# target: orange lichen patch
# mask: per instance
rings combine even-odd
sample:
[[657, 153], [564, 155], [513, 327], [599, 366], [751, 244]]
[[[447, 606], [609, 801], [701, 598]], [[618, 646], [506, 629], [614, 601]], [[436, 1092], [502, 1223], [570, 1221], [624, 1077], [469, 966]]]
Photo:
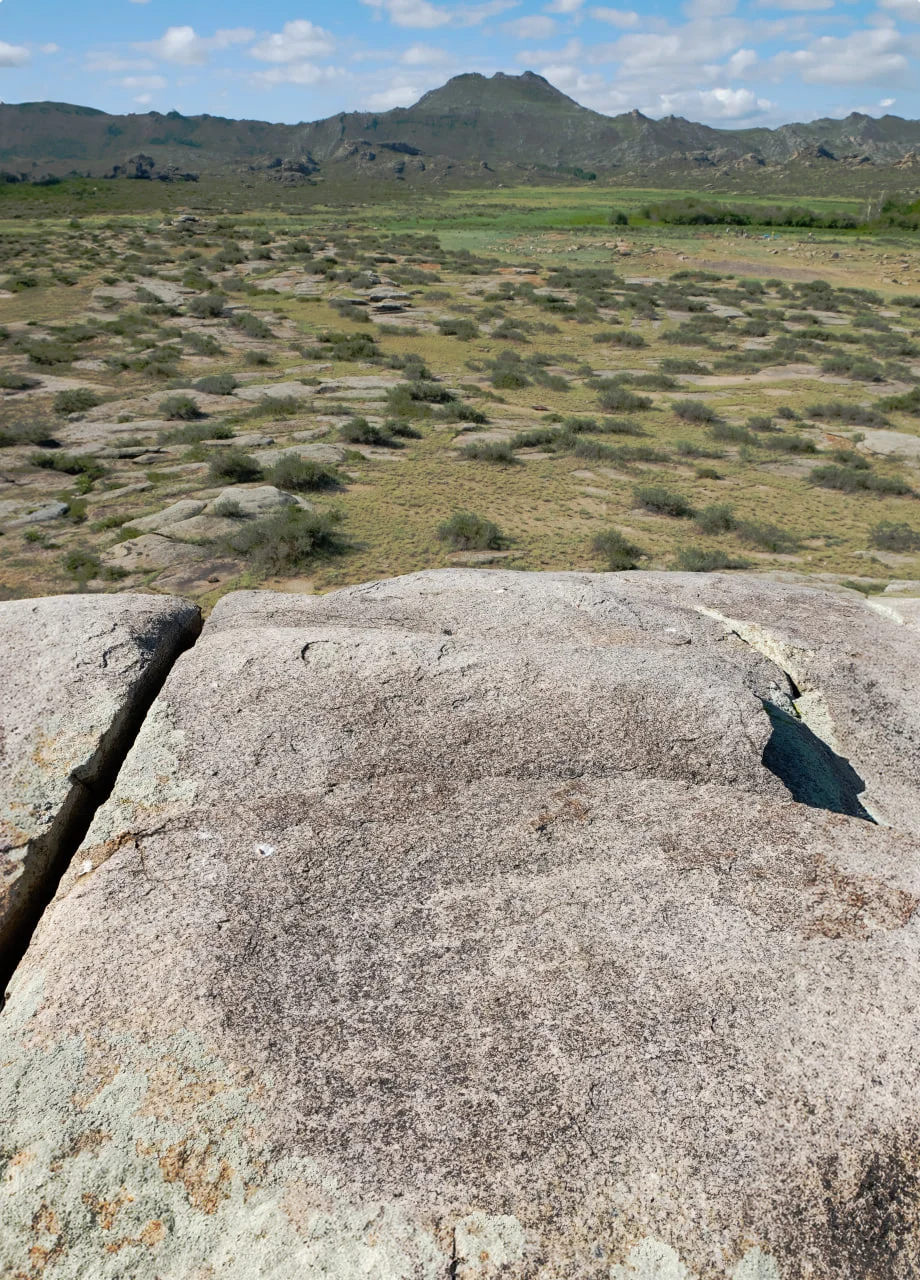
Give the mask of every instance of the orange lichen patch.
[[154, 1219], [147, 1223], [137, 1236], [124, 1236], [105, 1245], [106, 1252], [113, 1254], [128, 1246], [142, 1246], [152, 1249], [166, 1237], [166, 1227], [160, 1219]]
[[[230, 1186], [234, 1171], [226, 1160], [217, 1158], [215, 1154], [215, 1144], [209, 1141], [203, 1149], [194, 1147], [192, 1138], [186, 1138], [170, 1146], [165, 1153], [157, 1157], [165, 1181], [169, 1183], [178, 1181], [182, 1183], [192, 1207], [206, 1214], [214, 1214], [222, 1201], [230, 1197]], [[152, 1148], [139, 1148], [142, 1154], [156, 1154]]]
[[97, 1154], [102, 1147], [111, 1140], [111, 1135], [99, 1129], [91, 1129], [83, 1132], [76, 1138], [69, 1148], [53, 1159], [50, 1164], [51, 1171], [57, 1172], [62, 1168], [65, 1160], [74, 1158], [84, 1153]]
[[530, 824], [532, 828], [540, 832], [547, 830], [551, 825], [560, 820], [584, 822], [590, 813], [590, 806], [580, 797], [587, 794], [587, 789], [578, 779], [567, 783], [560, 789], [552, 793], [552, 800], [556, 802], [554, 807], [545, 807]]
[[813, 897], [810, 914], [804, 930], [806, 936], [854, 940], [867, 939], [877, 932], [901, 928], [907, 924], [920, 902], [919, 898], [901, 889], [893, 888], [877, 878], [869, 875], [851, 875], [844, 872], [821, 854], [815, 858], [811, 883]]
[[187, 1123], [194, 1119], [197, 1109], [233, 1086], [228, 1082], [209, 1078], [183, 1067], [174, 1059], [167, 1058], [158, 1062], [151, 1071], [147, 1091], [138, 1112], [140, 1116], [152, 1116]]
[[73, 735], [51, 737], [38, 728], [35, 733], [31, 754], [31, 761], [42, 769], [51, 769], [64, 763], [69, 769], [76, 758], [91, 756], [98, 745], [97, 735], [93, 734]]
[[103, 1230], [110, 1230], [113, 1226], [117, 1215], [124, 1206], [133, 1202], [134, 1198], [123, 1187], [116, 1197], [109, 1199], [104, 1199], [88, 1192], [83, 1194], [82, 1200], [93, 1216], [97, 1225]]
[[71, 1101], [76, 1108], [83, 1110], [92, 1103], [102, 1090], [115, 1079], [121, 1069], [118, 1060], [112, 1055], [110, 1047], [103, 1042], [86, 1037], [86, 1058], [84, 1068], [84, 1089], [71, 1095]]
[[[29, 832], [0, 817], [0, 853], [7, 852], [12, 849], [19, 848], [27, 844], [30, 838]], [[23, 806], [11, 802], [9, 808], [19, 808]]]
[[[48, 1204], [44, 1202], [32, 1217], [31, 1227], [33, 1234], [38, 1238], [29, 1250], [29, 1271], [23, 1274], [31, 1279], [44, 1276], [47, 1270], [54, 1267], [65, 1251], [64, 1239], [55, 1214]], [[47, 1240], [41, 1240], [42, 1235]]]

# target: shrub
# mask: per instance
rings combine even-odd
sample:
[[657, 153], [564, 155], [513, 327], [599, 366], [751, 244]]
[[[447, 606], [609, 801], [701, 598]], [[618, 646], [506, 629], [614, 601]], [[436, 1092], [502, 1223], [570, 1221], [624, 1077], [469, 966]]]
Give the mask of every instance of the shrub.
[[263, 474], [262, 468], [256, 459], [239, 448], [222, 448], [215, 452], [210, 461], [209, 468], [209, 477], [213, 482], [230, 483], [246, 483], [261, 479]]
[[627, 539], [617, 529], [608, 529], [597, 534], [592, 541], [592, 550], [603, 558], [608, 570], [614, 572], [634, 569], [643, 554], [642, 550]]
[[230, 395], [237, 388], [238, 384], [232, 373], [221, 373], [207, 376], [195, 382], [195, 389], [204, 393], [216, 395]]
[[777, 435], [764, 442], [767, 448], [773, 451], [802, 454], [814, 454], [818, 452], [815, 442], [801, 435], [778, 435]]
[[644, 410], [652, 407], [652, 402], [649, 397], [636, 395], [620, 384], [616, 384], [602, 389], [599, 396], [599, 402], [602, 409], [607, 412], [631, 412]]
[[246, 351], [243, 356], [244, 363], [250, 367], [266, 367], [271, 366], [272, 361], [269, 355], [265, 352], [253, 351]]
[[493, 386], [500, 390], [514, 390], [523, 388], [531, 385], [531, 381], [521, 369], [505, 366], [501, 366], [492, 373], [491, 380]]
[[873, 527], [870, 533], [870, 545], [878, 549], [894, 552], [909, 552], [920, 551], [920, 530], [916, 530], [905, 523], [882, 522]]
[[438, 538], [456, 550], [487, 550], [501, 548], [503, 541], [502, 531], [497, 524], [473, 513], [466, 511], [459, 511], [440, 524], [437, 529]]
[[656, 514], [666, 515], [677, 518], [688, 518], [694, 515], [694, 509], [683, 496], [667, 489], [662, 486], [637, 486], [633, 491], [633, 495], [637, 503], [645, 509]]
[[736, 526], [731, 505], [727, 504], [714, 504], [700, 510], [695, 517], [696, 523], [701, 532], [710, 535], [716, 535], [730, 531]]
[[422, 439], [422, 433], [416, 429], [406, 420], [399, 418], [387, 419], [384, 424], [384, 431], [390, 435], [401, 438], [412, 439]]
[[902, 412], [914, 415], [920, 415], [920, 387], [916, 387], [904, 394], [884, 398], [878, 402], [878, 406], [881, 410]]
[[225, 300], [220, 294], [213, 293], [194, 297], [187, 303], [187, 311], [189, 315], [198, 318], [216, 318], [222, 316], [225, 310]]
[[778, 430], [769, 416], [759, 415], [750, 416], [747, 422], [748, 429], [755, 432], [774, 432]]
[[711, 428], [711, 435], [716, 440], [751, 445], [758, 444], [757, 438], [747, 428], [727, 423], [716, 421]]
[[100, 398], [92, 391], [87, 388], [60, 391], [56, 395], [53, 403], [54, 411], [62, 415], [84, 412], [95, 407], [101, 403]]
[[318, 463], [312, 460], [300, 458], [295, 454], [286, 454], [281, 456], [268, 473], [268, 480], [278, 488], [295, 492], [311, 492], [341, 488], [342, 478], [336, 469]]
[[646, 339], [639, 333], [632, 329], [618, 328], [594, 335], [594, 342], [605, 342], [622, 348], [635, 349], [647, 347]]
[[10, 371], [0, 369], [0, 390], [22, 391], [34, 389], [41, 385], [40, 380]]
[[838, 401], [810, 404], [806, 411], [809, 415], [820, 419], [873, 428], [881, 428], [889, 425], [888, 420], [874, 409], [848, 404]]
[[245, 557], [258, 569], [265, 573], [278, 575], [302, 569], [319, 557], [339, 553], [347, 549], [347, 545], [337, 532], [343, 518], [337, 511], [323, 512], [308, 511], [296, 506], [290, 506], [273, 515], [245, 524], [228, 541], [229, 550]]
[[749, 567], [749, 562], [740, 558], [733, 557], [720, 550], [714, 550], [695, 547], [688, 547], [682, 549], [678, 554], [675, 567], [681, 570], [692, 572], [708, 572], [732, 569], [743, 569]]
[[718, 416], [712, 408], [704, 402], [691, 399], [685, 399], [673, 402], [672, 410], [678, 417], [685, 421], [700, 424], [710, 424], [718, 422]]
[[76, 358], [76, 354], [72, 347], [53, 341], [34, 341], [25, 347], [30, 363], [38, 366], [49, 367], [61, 364], [70, 364]]
[[226, 423], [193, 422], [175, 430], [169, 434], [168, 439], [177, 443], [196, 444], [210, 440], [225, 440], [232, 439], [234, 435], [232, 428]]
[[877, 475], [873, 472], [842, 465], [827, 465], [813, 468], [808, 478], [813, 485], [848, 493], [871, 491], [898, 496], [911, 494], [913, 490], [905, 482]]
[[174, 395], [165, 398], [159, 405], [159, 412], [164, 419], [171, 421], [191, 421], [202, 418], [204, 415], [193, 398], [186, 395]]
[[501, 465], [513, 465], [518, 463], [510, 442], [498, 441], [474, 441], [466, 445], [461, 451], [462, 456], [469, 459]]
[[[441, 421], [456, 422], [466, 422], [481, 425], [488, 423], [488, 417], [483, 411], [469, 404], [459, 401], [447, 405], [435, 414]], [[412, 432], [416, 437], [420, 434], [416, 432]]]
[[438, 321], [438, 327], [442, 335], [449, 336], [454, 336], [464, 341], [469, 341], [478, 335], [478, 328], [470, 319], [450, 318]]
[[666, 374], [687, 374], [706, 375], [711, 373], [711, 369], [698, 361], [688, 358], [673, 357], [661, 359], [659, 369]]
[[364, 417], [354, 417], [339, 429], [339, 435], [341, 439], [349, 443], [373, 446], [392, 447], [394, 443], [393, 439], [380, 428], [371, 424]]
[[88, 550], [78, 548], [68, 552], [63, 561], [63, 566], [66, 573], [77, 580], [83, 582], [99, 577], [101, 570], [101, 563], [98, 557]]
[[85, 477], [90, 482], [97, 480], [106, 474], [106, 468], [94, 459], [86, 456], [54, 452], [40, 454], [33, 454], [29, 460], [32, 465], [45, 470], [52, 470], [68, 475]]
[[788, 553], [797, 550], [800, 544], [796, 538], [777, 526], [769, 523], [738, 521], [735, 526], [736, 535], [746, 544], [776, 553]]
[[274, 336], [272, 330], [260, 318], [249, 312], [236, 312], [231, 317], [231, 324], [247, 336], [253, 339], [269, 339]]

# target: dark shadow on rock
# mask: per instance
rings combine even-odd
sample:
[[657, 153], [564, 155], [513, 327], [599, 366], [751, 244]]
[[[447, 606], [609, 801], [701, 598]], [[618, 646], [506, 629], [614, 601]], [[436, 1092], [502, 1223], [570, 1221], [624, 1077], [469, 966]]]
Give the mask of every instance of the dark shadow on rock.
[[768, 701], [764, 701], [764, 707], [771, 721], [773, 731], [762, 756], [763, 765], [782, 781], [796, 801], [805, 805], [875, 822], [859, 800], [859, 794], [865, 791], [865, 783], [847, 759], [837, 754], [804, 723]]

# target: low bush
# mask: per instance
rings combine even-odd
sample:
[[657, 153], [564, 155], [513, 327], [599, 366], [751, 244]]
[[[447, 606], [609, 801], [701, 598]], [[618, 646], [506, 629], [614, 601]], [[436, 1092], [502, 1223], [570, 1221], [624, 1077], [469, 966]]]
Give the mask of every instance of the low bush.
[[843, 465], [826, 465], [813, 468], [809, 476], [810, 482], [816, 486], [848, 493], [865, 492], [873, 492], [895, 496], [904, 496], [913, 493], [912, 487], [902, 480], [877, 475], [874, 472]]
[[749, 567], [749, 562], [741, 558], [731, 556], [724, 551], [694, 547], [687, 547], [680, 550], [676, 558], [675, 567], [680, 570], [692, 572], [709, 572], [732, 569], [743, 569]]
[[511, 443], [502, 441], [472, 441], [461, 450], [461, 454], [464, 458], [501, 465], [513, 465], [518, 463]]
[[468, 511], [460, 511], [455, 513], [437, 527], [437, 535], [440, 540], [447, 543], [453, 550], [487, 550], [500, 548], [503, 543], [502, 531], [496, 523]]
[[473, 321], [463, 318], [449, 318], [438, 321], [438, 328], [443, 336], [454, 336], [464, 341], [468, 341], [478, 336], [478, 328]]
[[699, 424], [712, 424], [718, 422], [718, 415], [709, 405], [702, 401], [690, 399], [675, 401], [672, 405], [672, 409], [675, 414], [684, 421]]
[[180, 394], [167, 397], [159, 404], [159, 414], [168, 421], [192, 421], [202, 418], [204, 415], [194, 399], [189, 396]]
[[364, 417], [354, 417], [339, 428], [340, 439], [349, 443], [369, 446], [388, 447], [393, 447], [395, 442], [383, 429], [370, 423]]
[[615, 384], [601, 388], [599, 396], [599, 404], [604, 411], [610, 413], [643, 411], [651, 408], [653, 403], [649, 397], [637, 395], [620, 384]]
[[337, 489], [342, 487], [342, 477], [336, 469], [293, 454], [284, 454], [270, 469], [267, 477], [270, 483], [283, 490], [295, 492], [311, 492]]
[[55, 412], [62, 415], [85, 412], [95, 407], [101, 403], [101, 398], [88, 388], [77, 388], [79, 389], [64, 390], [57, 393], [54, 398], [53, 405]]
[[232, 373], [220, 373], [206, 376], [198, 380], [194, 385], [196, 390], [207, 394], [220, 395], [230, 395], [238, 386], [237, 380]]
[[819, 419], [872, 428], [882, 428], [889, 425], [888, 419], [874, 409], [838, 401], [815, 403], [808, 406], [806, 411], [808, 415]]
[[230, 551], [245, 558], [258, 570], [266, 574], [281, 575], [301, 570], [318, 558], [344, 552], [348, 545], [338, 532], [343, 517], [336, 511], [322, 512], [308, 511], [296, 506], [290, 506], [273, 515], [244, 524], [227, 542]]
[[920, 551], [920, 531], [913, 528], [905, 523], [881, 522], [873, 527], [870, 533], [870, 545], [878, 549], [892, 552], [907, 553]]
[[99, 577], [101, 572], [101, 563], [98, 556], [85, 549], [79, 548], [72, 550], [66, 554], [63, 560], [63, 567], [66, 573], [78, 581], [83, 582]]
[[763, 442], [765, 447], [773, 451], [800, 454], [814, 454], [818, 452], [816, 443], [809, 438], [799, 435], [784, 435], [778, 434]]
[[745, 427], [717, 421], [711, 426], [711, 436], [716, 440], [741, 444], [754, 445], [760, 443], [754, 434]]
[[215, 318], [223, 316], [225, 311], [225, 299], [221, 294], [212, 293], [194, 297], [188, 302], [186, 308], [189, 315], [198, 318]]
[[694, 507], [683, 496], [662, 486], [636, 486], [633, 491], [634, 498], [638, 505], [651, 512], [676, 518], [689, 518], [695, 515]]
[[612, 572], [627, 571], [635, 568], [644, 553], [641, 549], [626, 538], [617, 529], [608, 529], [597, 534], [592, 541], [592, 550], [603, 558], [607, 570]]
[[262, 478], [263, 474], [262, 467], [255, 458], [238, 448], [230, 447], [215, 451], [210, 460], [209, 469], [209, 477], [211, 481], [227, 484], [254, 482]]
[[739, 521], [734, 526], [737, 536], [746, 545], [779, 554], [795, 552], [800, 545], [799, 540], [784, 530], [770, 523]]
[[234, 312], [229, 320], [233, 326], [252, 339], [263, 340], [272, 338], [274, 334], [267, 324], [254, 314], [247, 312]]
[[901, 412], [913, 415], [920, 415], [920, 387], [916, 387], [902, 395], [890, 396], [878, 401], [878, 408], [887, 412]]
[[670, 357], [661, 359], [659, 367], [662, 373], [670, 375], [690, 374], [701, 375], [707, 375], [711, 373], [711, 369], [698, 361], [688, 358]]
[[212, 440], [228, 440], [233, 438], [234, 432], [228, 424], [224, 423], [192, 422], [169, 433], [166, 439], [179, 443], [194, 444]]
[[106, 474], [106, 468], [93, 457], [56, 452], [33, 454], [29, 460], [33, 466], [46, 470], [52, 470], [68, 475], [84, 477], [90, 482], [100, 479]]
[[697, 512], [695, 519], [696, 524], [702, 533], [710, 535], [716, 535], [731, 531], [736, 526], [731, 505], [727, 504], [713, 504]]
[[23, 391], [35, 389], [41, 385], [40, 380], [7, 370], [0, 370], [0, 389], [14, 391]]

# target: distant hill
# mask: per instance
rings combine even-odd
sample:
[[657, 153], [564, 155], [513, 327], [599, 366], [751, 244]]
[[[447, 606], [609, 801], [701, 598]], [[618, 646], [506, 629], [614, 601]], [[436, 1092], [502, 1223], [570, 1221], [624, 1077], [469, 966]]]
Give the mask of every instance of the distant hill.
[[668, 164], [719, 169], [804, 163], [895, 166], [920, 169], [920, 121], [858, 114], [771, 129], [717, 129], [674, 116], [654, 121], [635, 110], [612, 118], [580, 106], [540, 76], [528, 71], [518, 76], [465, 74], [426, 94], [413, 106], [380, 113], [343, 113], [317, 122], [289, 125], [202, 115], [187, 117], [176, 112], [115, 116], [90, 108], [50, 102], [0, 106], [0, 169], [12, 178], [31, 180], [77, 172], [91, 176], [174, 177], [254, 168], [267, 171], [285, 182], [318, 181], [342, 171], [363, 171], [392, 179], [515, 170], [560, 177], [600, 176]]

